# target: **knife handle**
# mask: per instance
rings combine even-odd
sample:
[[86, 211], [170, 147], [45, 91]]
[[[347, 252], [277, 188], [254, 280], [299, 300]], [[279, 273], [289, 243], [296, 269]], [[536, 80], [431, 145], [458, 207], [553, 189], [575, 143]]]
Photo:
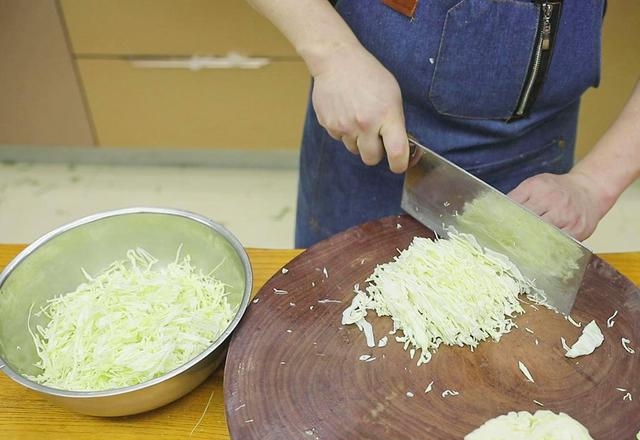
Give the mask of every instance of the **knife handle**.
[[418, 163], [422, 155], [420, 150], [419, 145], [420, 144], [414, 136], [408, 133], [409, 151], [409, 155], [408, 168], [412, 167]]

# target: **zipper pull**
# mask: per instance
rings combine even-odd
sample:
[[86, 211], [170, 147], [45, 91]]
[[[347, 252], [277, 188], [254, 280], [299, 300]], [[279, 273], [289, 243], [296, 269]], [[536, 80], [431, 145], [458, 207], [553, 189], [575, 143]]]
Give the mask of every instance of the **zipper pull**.
[[542, 4], [543, 15], [542, 32], [542, 50], [550, 50], [551, 32], [551, 20], [553, 9], [553, 4], [546, 2]]

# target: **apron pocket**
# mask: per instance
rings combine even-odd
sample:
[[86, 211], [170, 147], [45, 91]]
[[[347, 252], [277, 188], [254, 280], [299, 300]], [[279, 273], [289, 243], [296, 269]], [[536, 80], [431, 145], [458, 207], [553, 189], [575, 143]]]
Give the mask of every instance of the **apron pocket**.
[[513, 0], [462, 0], [448, 11], [443, 27], [438, 54], [429, 93], [429, 97], [435, 109], [443, 115], [467, 118], [486, 119], [508, 119], [515, 111], [527, 74], [537, 34], [539, 15], [539, 9], [534, 2]]

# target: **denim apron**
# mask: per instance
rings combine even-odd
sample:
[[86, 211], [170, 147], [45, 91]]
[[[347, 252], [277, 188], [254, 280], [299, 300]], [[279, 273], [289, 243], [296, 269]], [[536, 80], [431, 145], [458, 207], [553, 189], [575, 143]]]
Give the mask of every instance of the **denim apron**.
[[[522, 99], [531, 79], [533, 62], [539, 48], [541, 26], [547, 16], [540, 3], [526, 0], [420, 0], [412, 20], [376, 0], [339, 0], [335, 7], [361, 42], [397, 79], [402, 92], [407, 131], [432, 149], [503, 192], [508, 192], [528, 177], [541, 173], [565, 173], [572, 167], [580, 96], [587, 88], [598, 85], [600, 65], [600, 41], [604, 0], [564, 0], [553, 22], [553, 44], [541, 82], [537, 83], [535, 98], [528, 101]], [[319, 124], [309, 99], [301, 148], [296, 227], [296, 247], [306, 247], [348, 228], [376, 218], [399, 213], [403, 176], [390, 172], [386, 161], [371, 167], [362, 163], [360, 157], [349, 153], [341, 142], [333, 140]], [[526, 101], [526, 114], [516, 115]]]

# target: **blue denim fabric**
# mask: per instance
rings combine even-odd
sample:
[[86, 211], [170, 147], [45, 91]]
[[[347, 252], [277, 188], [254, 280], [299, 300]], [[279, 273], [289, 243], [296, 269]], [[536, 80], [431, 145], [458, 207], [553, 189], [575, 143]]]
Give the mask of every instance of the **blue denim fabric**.
[[[402, 90], [407, 130], [431, 148], [503, 192], [508, 192], [526, 178], [543, 172], [564, 173], [572, 167], [580, 96], [588, 88], [599, 84], [600, 42], [603, 7], [603, 0], [564, 0], [552, 60], [543, 85], [528, 117], [512, 122], [504, 122], [515, 109], [530, 62], [538, 23], [538, 8], [529, 0], [454, 0], [420, 1], [414, 19], [409, 19], [376, 0], [340, 0], [336, 7], [365, 47], [379, 59], [396, 77]], [[302, 141], [296, 227], [296, 247], [307, 247], [349, 227], [377, 218], [399, 213], [403, 176], [391, 173], [386, 162], [373, 167], [366, 166], [339, 142], [330, 138], [318, 123], [313, 109], [309, 103]]]

